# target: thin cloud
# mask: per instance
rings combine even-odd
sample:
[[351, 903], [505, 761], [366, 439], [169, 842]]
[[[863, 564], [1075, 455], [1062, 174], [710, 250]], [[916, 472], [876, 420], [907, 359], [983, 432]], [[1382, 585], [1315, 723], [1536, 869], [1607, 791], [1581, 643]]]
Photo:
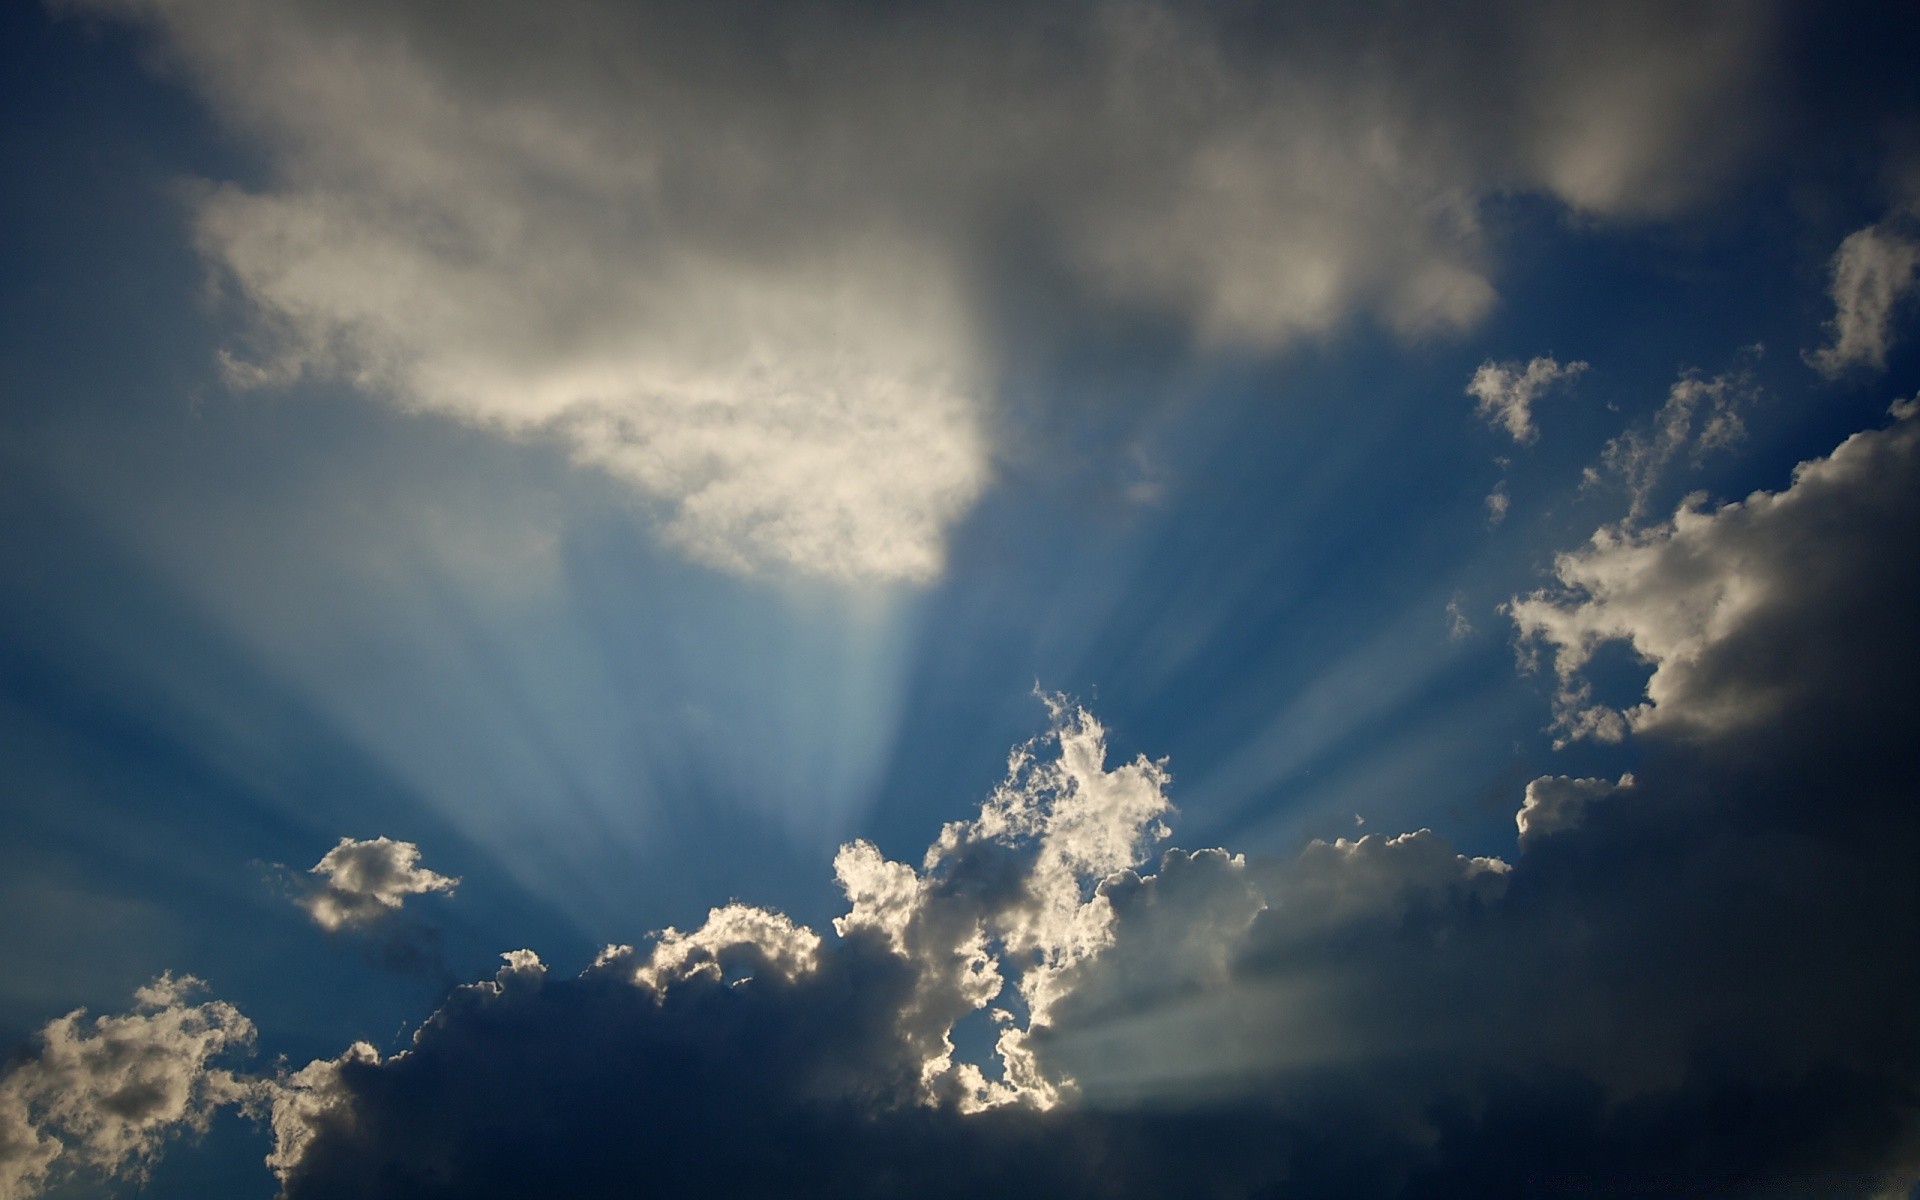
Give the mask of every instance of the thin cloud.
[[1896, 219], [1857, 230], [1841, 242], [1832, 259], [1830, 292], [1836, 313], [1828, 323], [1829, 342], [1804, 356], [1809, 365], [1831, 380], [1857, 369], [1880, 371], [1886, 367], [1886, 358], [1896, 339], [1894, 325], [1899, 305], [1912, 293], [1920, 266], [1920, 243], [1907, 233]]
[[[1524, 444], [1536, 441], [1539, 433], [1532, 414], [1533, 404], [1555, 385], [1575, 377], [1589, 369], [1589, 364], [1577, 360], [1563, 365], [1551, 356], [1541, 356], [1524, 363], [1487, 361], [1477, 368], [1465, 391], [1477, 399], [1476, 413], [1489, 424], [1506, 430], [1515, 442]], [[1504, 505], [1498, 512], [1504, 514]]]

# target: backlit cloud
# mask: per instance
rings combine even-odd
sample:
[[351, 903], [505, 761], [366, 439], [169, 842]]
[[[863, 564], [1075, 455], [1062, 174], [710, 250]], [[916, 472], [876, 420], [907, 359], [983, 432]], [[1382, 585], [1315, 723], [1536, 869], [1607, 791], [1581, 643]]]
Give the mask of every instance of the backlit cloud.
[[[1524, 644], [1547, 650], [1559, 682], [1555, 721], [1564, 738], [1617, 741], [1629, 730], [1710, 734], [1755, 725], [1835, 686], [1846, 671], [1863, 668], [1875, 652], [1867, 630], [1839, 628], [1840, 614], [1857, 613], [1864, 599], [1895, 591], [1912, 576], [1911, 555], [1889, 549], [1920, 540], [1920, 511], [1912, 501], [1920, 481], [1920, 410], [1911, 402], [1896, 405], [1890, 427], [1852, 435], [1829, 456], [1798, 465], [1790, 487], [1712, 509], [1692, 499], [1667, 522], [1640, 531], [1624, 525], [1597, 530], [1588, 546], [1556, 558], [1559, 589], [1535, 592], [1508, 605]], [[1622, 643], [1652, 669], [1641, 702], [1621, 707], [1595, 702], [1583, 671], [1597, 650], [1610, 643]], [[1870, 609], [1874, 630], [1895, 641], [1905, 632], [1877, 607]]]
[[204, 1134], [216, 1109], [250, 1103], [265, 1096], [261, 1084], [215, 1064], [223, 1057], [252, 1049], [254, 1025], [226, 1001], [191, 999], [205, 986], [194, 977], [165, 974], [137, 991], [131, 1012], [88, 1018], [80, 1009], [48, 1023], [38, 1034], [29, 1056], [12, 1064], [0, 1082], [0, 1200], [26, 1200], [57, 1179], [74, 1175], [142, 1180], [167, 1141], [183, 1132]]
[[408, 896], [453, 891], [459, 881], [419, 866], [420, 850], [415, 844], [383, 837], [361, 840], [344, 837], [308, 872], [324, 880], [296, 897], [296, 902], [327, 932], [368, 927], [383, 921], [399, 911]]

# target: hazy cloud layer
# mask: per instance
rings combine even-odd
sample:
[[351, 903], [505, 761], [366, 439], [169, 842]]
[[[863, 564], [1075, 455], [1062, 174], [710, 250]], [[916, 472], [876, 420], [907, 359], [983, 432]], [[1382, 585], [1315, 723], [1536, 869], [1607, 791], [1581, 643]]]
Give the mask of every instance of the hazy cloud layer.
[[1563, 365], [1550, 356], [1535, 357], [1523, 365], [1519, 361], [1500, 363], [1489, 360], [1479, 367], [1467, 385], [1466, 393], [1477, 398], [1476, 413], [1492, 426], [1505, 428], [1517, 443], [1530, 443], [1538, 439], [1538, 430], [1532, 418], [1532, 405], [1554, 385], [1577, 376], [1589, 368], [1587, 362], [1575, 361]]
[[1395, 32], [1333, 4], [1219, 13], [1147, 2], [919, 6], [565, 3], [468, 5], [452, 24], [419, 3], [74, 0], [144, 22], [221, 117], [266, 155], [257, 181], [206, 183], [193, 201], [196, 242], [257, 319], [228, 364], [243, 385], [319, 373], [508, 434], [553, 436], [656, 501], [666, 535], [696, 557], [727, 569], [794, 571], [850, 580], [925, 579], [942, 569], [944, 532], [991, 480], [997, 363], [988, 296], [1037, 262], [1071, 277], [1091, 304], [1167, 312], [1204, 344], [1268, 349], [1366, 312], [1407, 335], [1463, 328], [1494, 302], [1477, 210], [1484, 196], [1531, 189], [1599, 217], [1658, 215], [1691, 201], [1736, 159], [1773, 27], [1766, 6], [1747, 4], [1485, 4], [1406, 14]]
[[19, 1200], [36, 1195], [51, 1181], [76, 1172], [109, 1178], [142, 1179], [167, 1140], [183, 1132], [204, 1132], [218, 1107], [261, 1100], [262, 1085], [214, 1064], [222, 1055], [252, 1049], [255, 1027], [231, 1005], [221, 1001], [191, 1002], [203, 985], [191, 976], [164, 975], [137, 991], [133, 1011], [88, 1019], [80, 1009], [46, 1024], [27, 1057], [13, 1064], [0, 1082], [0, 1200]]
[[361, 840], [344, 837], [308, 872], [322, 879], [294, 899], [322, 929], [333, 932], [345, 929], [363, 929], [379, 924], [400, 911], [407, 896], [439, 892], [451, 893], [460, 881], [419, 866], [420, 850], [415, 844], [383, 837]]
[[[1829, 691], [1839, 695], [1850, 670], [1875, 678], [1873, 635], [1897, 644], [1909, 631], [1874, 604], [1880, 595], [1909, 586], [1914, 576], [1913, 556], [1902, 548], [1920, 543], [1920, 422], [1910, 401], [1896, 406], [1891, 427], [1855, 434], [1828, 456], [1798, 465], [1790, 487], [1712, 509], [1690, 500], [1669, 521], [1641, 531], [1625, 525], [1598, 530], [1588, 546], [1556, 558], [1560, 589], [1536, 592], [1508, 606], [1524, 644], [1548, 651], [1559, 682], [1555, 722], [1565, 737], [1618, 741], [1629, 729], [1710, 734], [1755, 725]], [[1583, 670], [1599, 648], [1621, 642], [1652, 669], [1642, 702], [1622, 708], [1594, 702]], [[1876, 623], [1866, 629], [1841, 627], [1869, 617]]]

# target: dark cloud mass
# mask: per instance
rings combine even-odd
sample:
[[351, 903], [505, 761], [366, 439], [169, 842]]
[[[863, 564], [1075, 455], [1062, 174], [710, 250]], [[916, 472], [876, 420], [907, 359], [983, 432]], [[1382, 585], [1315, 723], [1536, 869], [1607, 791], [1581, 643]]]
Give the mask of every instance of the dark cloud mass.
[[[839, 867], [854, 909], [823, 939], [776, 915], [731, 905], [691, 935], [669, 930], [647, 954], [616, 946], [579, 977], [559, 977], [521, 951], [495, 980], [459, 990], [404, 1052], [380, 1062], [367, 1047], [306, 1069], [279, 1099], [280, 1160], [289, 1197], [595, 1195], [630, 1188], [745, 1195], [1824, 1196], [1898, 1196], [1920, 1171], [1920, 1031], [1911, 1019], [1920, 919], [1915, 768], [1913, 512], [1920, 508], [1920, 417], [1901, 405], [1894, 421], [1799, 469], [1791, 486], [1647, 535], [1747, 550], [1697, 561], [1690, 586], [1726, 585], [1790, 552], [1798, 570], [1716, 627], [1672, 709], [1633, 780], [1540, 779], [1528, 786], [1515, 861], [1459, 855], [1432, 831], [1315, 843], [1284, 861], [1169, 849], [1141, 874], [1165, 812], [1165, 769], [1144, 759], [1106, 770], [1103, 730], [1086, 713], [1059, 705], [1050, 740], [1025, 749], [978, 819], [949, 826], [919, 871], [855, 843]], [[965, 1015], [1004, 1006], [997, 1063], [957, 1062], [947, 1032]], [[1756, 695], [1770, 701], [1749, 723], [1677, 721], [1683, 705], [1717, 714]], [[1795, 655], [1738, 650], [1747, 640], [1821, 649], [1822, 671]]]

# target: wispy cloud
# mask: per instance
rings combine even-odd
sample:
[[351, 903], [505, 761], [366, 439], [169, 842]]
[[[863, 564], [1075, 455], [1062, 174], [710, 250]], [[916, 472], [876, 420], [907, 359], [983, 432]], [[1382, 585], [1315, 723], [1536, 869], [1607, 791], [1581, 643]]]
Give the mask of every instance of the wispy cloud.
[[1588, 468], [1583, 478], [1584, 486], [1596, 486], [1609, 475], [1624, 487], [1629, 499], [1628, 521], [1637, 521], [1645, 515], [1655, 489], [1675, 461], [1683, 457], [1696, 464], [1707, 454], [1735, 443], [1746, 435], [1741, 409], [1752, 402], [1756, 388], [1748, 371], [1737, 369], [1710, 377], [1691, 370], [1671, 385], [1666, 400], [1645, 426], [1632, 427], [1609, 441], [1602, 452], [1601, 469]]
[[1855, 231], [1844, 239], [1832, 258], [1830, 292], [1836, 311], [1828, 325], [1829, 343], [1805, 354], [1806, 361], [1823, 375], [1834, 379], [1854, 369], [1882, 370], [1896, 337], [1894, 326], [1898, 307], [1913, 290], [1920, 267], [1920, 243], [1907, 232], [1912, 220], [1893, 219]]
[[1575, 377], [1590, 368], [1584, 361], [1573, 361], [1563, 365], [1551, 356], [1541, 356], [1524, 363], [1487, 361], [1477, 368], [1465, 391], [1477, 399], [1476, 413], [1491, 425], [1504, 428], [1517, 443], [1531, 443], [1539, 438], [1532, 411], [1535, 402], [1555, 385]]

